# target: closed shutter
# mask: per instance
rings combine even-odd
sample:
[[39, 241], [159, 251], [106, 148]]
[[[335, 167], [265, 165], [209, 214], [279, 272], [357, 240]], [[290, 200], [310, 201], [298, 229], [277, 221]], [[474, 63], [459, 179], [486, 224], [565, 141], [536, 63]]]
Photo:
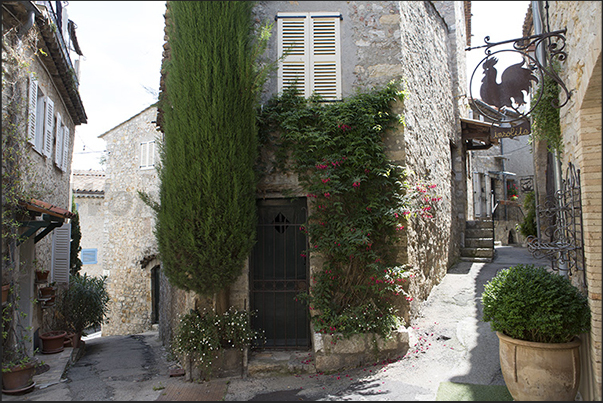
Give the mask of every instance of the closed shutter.
[[286, 13], [279, 14], [278, 25], [278, 29], [280, 34], [278, 44], [278, 52], [279, 58], [284, 56], [280, 65], [278, 79], [278, 88], [279, 92], [288, 87], [295, 86], [303, 96], [308, 96], [310, 91], [309, 66], [309, 38], [307, 26], [308, 17], [297, 15], [288, 17]]
[[28, 109], [29, 107], [28, 116], [28, 133], [27, 137], [29, 142], [35, 145], [36, 129], [37, 100], [38, 85], [36, 80], [33, 77], [33, 75], [30, 75], [29, 88], [29, 100]]
[[148, 145], [148, 165], [149, 167], [153, 167], [154, 166], [155, 158], [155, 141], [150, 141]]
[[44, 145], [43, 152], [45, 156], [49, 157], [51, 156], [53, 141], [53, 137], [54, 109], [54, 105], [53, 101], [49, 98], [47, 98], [46, 101], [45, 119], [44, 140]]
[[291, 86], [295, 86], [306, 98], [316, 92], [325, 100], [334, 100], [341, 99], [342, 93], [341, 84], [340, 15], [321, 13], [278, 13], [279, 45], [278, 54], [282, 61], [279, 66], [278, 85], [279, 92]]
[[331, 17], [322, 17], [313, 15], [311, 19], [312, 27], [311, 55], [312, 65], [312, 79], [311, 86], [312, 92], [316, 92], [326, 100], [335, 100], [341, 98], [340, 59], [339, 27], [340, 19]]
[[66, 172], [68, 167], [67, 166], [69, 158], [70, 136], [70, 132], [68, 127], [64, 125], [63, 134], [63, 138], [62, 159], [61, 168], [63, 172]]
[[60, 168], [61, 168], [63, 153], [63, 138], [64, 128], [62, 124], [61, 114], [57, 112], [56, 130], [56, 134], [55, 159], [55, 165]]
[[140, 157], [140, 168], [145, 168], [147, 163], [147, 161], [148, 155], [147, 157], [148, 151], [148, 146], [147, 148], [148, 143], [144, 142], [143, 141], [140, 145], [140, 152], [141, 150]]
[[70, 252], [71, 232], [71, 223], [65, 223], [60, 227], [53, 229], [52, 253], [52, 281], [56, 281], [58, 283], [69, 283]]

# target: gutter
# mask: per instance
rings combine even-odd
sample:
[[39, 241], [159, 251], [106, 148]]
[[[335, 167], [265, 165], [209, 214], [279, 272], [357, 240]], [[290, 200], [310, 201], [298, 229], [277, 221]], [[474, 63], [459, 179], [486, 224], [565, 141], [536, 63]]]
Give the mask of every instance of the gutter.
[[19, 30], [17, 36], [20, 41], [24, 35], [33, 27], [35, 21], [35, 17], [38, 16], [38, 17], [42, 15], [35, 5], [29, 1], [24, 1], [20, 3], [23, 4], [26, 9], [28, 13], [27, 20], [23, 26]]

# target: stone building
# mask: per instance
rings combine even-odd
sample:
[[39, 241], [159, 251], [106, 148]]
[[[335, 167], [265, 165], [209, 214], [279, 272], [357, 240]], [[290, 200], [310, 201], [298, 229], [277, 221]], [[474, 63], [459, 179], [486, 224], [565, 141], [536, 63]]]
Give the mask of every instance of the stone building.
[[[157, 109], [154, 105], [149, 107], [98, 137], [106, 141], [107, 159], [105, 174], [103, 205], [96, 220], [102, 222], [102, 246], [98, 246], [101, 252], [103, 274], [108, 275], [108, 291], [111, 298], [109, 305], [108, 323], [102, 325], [102, 336], [118, 334], [132, 334], [149, 330], [158, 320], [158, 306], [159, 262], [156, 257], [157, 249], [154, 233], [154, 216], [151, 208], [143, 202], [138, 193], [142, 191], [156, 197], [158, 190], [158, 179], [154, 161], [158, 161], [156, 143], [158, 132], [155, 124]], [[99, 239], [95, 239], [94, 245], [99, 245]]]
[[[559, 76], [571, 94], [568, 103], [560, 109], [560, 117], [563, 151], [559, 159], [561, 178], [566, 181], [572, 178], [568, 169], [571, 163], [579, 171], [582, 221], [582, 231], [577, 232], [584, 255], [583, 270], [571, 272], [571, 280], [587, 294], [592, 316], [590, 334], [582, 334], [581, 360], [582, 370], [579, 390], [583, 400], [602, 400], [602, 377], [601, 352], [602, 328], [601, 304], [602, 286], [601, 245], [601, 209], [602, 199], [601, 176], [602, 169], [601, 152], [602, 137], [601, 132], [601, 93], [602, 7], [600, 2], [591, 1], [579, 2], [555, 1], [545, 2], [533, 2], [524, 25], [524, 36], [536, 33], [533, 15], [535, 3], [539, 6], [542, 26], [551, 31], [564, 30], [566, 59], [560, 63]], [[538, 203], [544, 205], [545, 197], [555, 190], [554, 182], [555, 160], [547, 150], [546, 143], [537, 142], [534, 155], [536, 168], [535, 181], [539, 196]], [[566, 99], [562, 91], [560, 98], [561, 103]]]
[[72, 172], [71, 185], [73, 198], [79, 217], [79, 222], [81, 234], [80, 245], [81, 249], [79, 258], [82, 262], [80, 273], [98, 277], [104, 275], [103, 262], [103, 232], [104, 216], [103, 212], [104, 204], [104, 196], [105, 172], [96, 170], [77, 170]]
[[[276, 21], [266, 54], [271, 61], [280, 57], [289, 27], [295, 27], [311, 37], [312, 21], [318, 21], [329, 29], [333, 50], [328, 56], [332, 75], [325, 87], [314, 86], [315, 76], [311, 67], [321, 65], [309, 52], [309, 44], [305, 44], [303, 51], [307, 56], [302, 72], [293, 76], [304, 76], [303, 92], [307, 97], [315, 90], [329, 100], [337, 100], [352, 94], [356, 91], [384, 85], [393, 79], [404, 78], [408, 94], [403, 103], [395, 105], [394, 113], [404, 114], [406, 124], [386, 136], [387, 151], [391, 160], [414, 171], [417, 177], [426, 179], [436, 184], [443, 201], [434, 222], [410, 225], [398, 252], [401, 259], [411, 267], [412, 279], [408, 290], [415, 300], [405, 308], [405, 317], [409, 319], [417, 302], [426, 299], [434, 285], [438, 284], [450, 266], [458, 261], [467, 217], [466, 156], [467, 139], [463, 131], [460, 118], [468, 115], [464, 49], [469, 43], [470, 2], [435, 1], [417, 2], [316, 1], [300, 2], [262, 1], [255, 6], [256, 21]], [[258, 215], [273, 223], [283, 217], [298, 226], [304, 221], [304, 211], [314, 208], [299, 187], [295, 176], [291, 174], [269, 174], [258, 185]], [[174, 288], [162, 276], [159, 332], [165, 343], [169, 344], [180, 314], [203, 303], [197, 296]], [[296, 320], [282, 313], [276, 314], [273, 335], [266, 345], [313, 350], [317, 357], [317, 369], [336, 369], [342, 362], [319, 362], [323, 344], [320, 334], [312, 331], [308, 322], [294, 341], [278, 336], [278, 328], [287, 326], [288, 320]], [[241, 276], [230, 288], [230, 305], [240, 309], [255, 309], [261, 317], [276, 307], [260, 306], [252, 278], [262, 265], [261, 259], [249, 258]], [[294, 80], [286, 73], [300, 61], [285, 58], [277, 74], [267, 80], [262, 97], [263, 103]], [[319, 260], [310, 258], [305, 267], [308, 276], [320, 268]], [[263, 247], [270, 247], [258, 242], [251, 256], [260, 256]], [[288, 203], [292, 193], [295, 203]], [[169, 1], [166, 19], [169, 24]], [[168, 46], [163, 56], [170, 55]], [[161, 110], [157, 119], [161, 123]]]
[[[19, 294], [18, 306], [22, 314], [21, 325], [25, 332], [23, 336], [30, 354], [39, 344], [38, 335], [50, 330], [45, 319], [49, 307], [44, 300], [34, 304], [32, 300], [38, 297], [38, 289], [45, 284], [35, 283], [34, 268], [41, 267], [50, 270], [50, 280], [65, 288], [69, 281], [69, 253], [71, 206], [69, 185], [75, 128], [88, 120], [78, 90], [77, 62], [74, 58], [82, 54], [77, 41], [74, 22], [68, 19], [67, 10], [60, 2], [36, 1], [15, 1], [2, 3], [2, 30], [3, 34], [2, 63], [3, 88], [2, 93], [3, 117], [2, 121], [3, 151], [2, 167], [3, 175], [9, 175], [16, 169], [22, 176], [25, 192], [20, 196], [23, 211], [15, 217], [20, 225], [19, 233], [25, 238], [22, 242], [11, 240], [3, 225], [2, 248], [2, 280], [12, 282], [14, 292]], [[11, 165], [10, 150], [15, 145], [23, 151], [17, 162], [18, 166]], [[8, 206], [9, 189], [3, 178], [3, 215]]]

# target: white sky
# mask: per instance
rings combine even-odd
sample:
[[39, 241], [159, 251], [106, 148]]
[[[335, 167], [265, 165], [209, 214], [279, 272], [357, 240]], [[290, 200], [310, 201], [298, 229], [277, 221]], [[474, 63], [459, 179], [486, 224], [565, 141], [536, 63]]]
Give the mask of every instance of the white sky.
[[[106, 144], [98, 136], [127, 120], [155, 102], [159, 85], [161, 61], [164, 41], [164, 25], [165, 1], [70, 1], [67, 6], [68, 18], [74, 21], [77, 26], [76, 34], [83, 54], [80, 67], [80, 93], [89, 123], [77, 126], [72, 169], [103, 169], [99, 161]], [[484, 37], [489, 35], [491, 43], [521, 37], [521, 30], [530, 1], [472, 1], [472, 47], [484, 45]], [[482, 48], [467, 52], [467, 79], [468, 83], [475, 68], [485, 55]], [[477, 97], [481, 73], [478, 69], [473, 82], [473, 95]], [[502, 73], [505, 62], [500, 60], [498, 72]]]

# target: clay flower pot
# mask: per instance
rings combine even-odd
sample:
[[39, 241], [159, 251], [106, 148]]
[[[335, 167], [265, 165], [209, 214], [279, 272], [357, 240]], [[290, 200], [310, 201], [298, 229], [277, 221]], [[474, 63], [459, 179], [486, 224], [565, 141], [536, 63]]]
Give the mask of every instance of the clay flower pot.
[[16, 366], [12, 367], [6, 372], [3, 367], [2, 378], [2, 392], [6, 394], [13, 394], [29, 392], [34, 389], [35, 383], [33, 381], [33, 377], [35, 373], [36, 365], [36, 361], [31, 361], [21, 366]]
[[60, 352], [64, 350], [64, 340], [67, 333], [66, 331], [51, 331], [43, 334], [39, 336], [42, 341], [43, 346], [42, 351], [43, 354], [52, 354]]
[[44, 283], [48, 281], [49, 273], [50, 273], [48, 270], [44, 271], [40, 271], [36, 270], [35, 272], [36, 278], [36, 282], [40, 283]]
[[47, 299], [55, 295], [55, 288], [50, 286], [46, 286], [48, 287], [42, 287], [39, 289], [40, 293], [40, 298], [43, 299]]

